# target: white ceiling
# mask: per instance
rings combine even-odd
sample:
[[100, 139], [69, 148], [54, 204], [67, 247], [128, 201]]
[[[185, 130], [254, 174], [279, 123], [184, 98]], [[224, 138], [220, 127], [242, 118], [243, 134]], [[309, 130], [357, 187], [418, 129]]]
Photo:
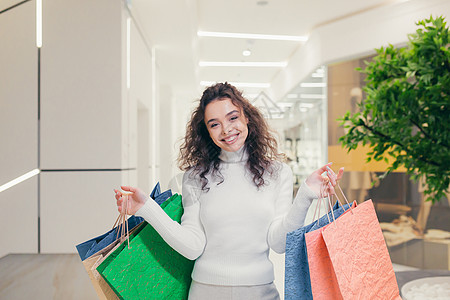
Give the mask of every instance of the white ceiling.
[[[269, 0], [265, 1], [251, 0], [168, 0], [164, 1], [150, 0], [129, 0], [131, 10], [142, 30], [152, 46], [156, 46], [156, 58], [160, 72], [160, 82], [170, 87], [176, 96], [194, 95], [196, 98], [204, 87], [200, 87], [200, 81], [209, 81], [218, 82], [222, 81], [254, 83], [270, 83], [281, 69], [280, 67], [198, 67], [199, 61], [244, 62], [287, 62], [295, 51], [302, 46], [303, 42], [207, 37], [197, 37], [197, 31], [207, 31], [299, 36], [306, 36], [317, 27], [388, 4], [395, 0], [339, 0]], [[247, 94], [258, 93], [264, 89], [241, 87]], [[253, 52], [250, 56], [244, 57], [241, 52], [248, 48]], [[258, 2], [267, 2], [259, 6]]]

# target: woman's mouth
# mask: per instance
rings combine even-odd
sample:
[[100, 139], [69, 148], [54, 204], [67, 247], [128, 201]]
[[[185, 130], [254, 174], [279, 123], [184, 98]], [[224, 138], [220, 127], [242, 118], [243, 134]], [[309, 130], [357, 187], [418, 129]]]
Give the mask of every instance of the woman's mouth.
[[227, 144], [231, 144], [235, 142], [237, 139], [239, 134], [236, 134], [229, 136], [221, 140]]

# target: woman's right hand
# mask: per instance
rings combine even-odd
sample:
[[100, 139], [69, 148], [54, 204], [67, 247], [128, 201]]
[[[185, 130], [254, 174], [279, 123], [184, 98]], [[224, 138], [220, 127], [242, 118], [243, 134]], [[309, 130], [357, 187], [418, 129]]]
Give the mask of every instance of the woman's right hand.
[[148, 198], [143, 191], [138, 188], [127, 186], [121, 186], [121, 188], [124, 192], [128, 192], [127, 194], [123, 194], [120, 190], [114, 189], [118, 210], [121, 213], [125, 211], [125, 205], [124, 201], [128, 196], [127, 215], [133, 215], [144, 205]]

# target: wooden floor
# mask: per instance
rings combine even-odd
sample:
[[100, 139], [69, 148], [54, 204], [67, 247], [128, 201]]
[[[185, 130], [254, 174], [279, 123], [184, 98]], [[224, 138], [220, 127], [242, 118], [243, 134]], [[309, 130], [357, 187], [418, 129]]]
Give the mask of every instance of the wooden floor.
[[98, 299], [96, 295], [95, 291], [79, 257], [77, 254], [10, 254], [0, 259], [0, 300], [48, 300], [52, 299], [77, 300], [91, 300]]

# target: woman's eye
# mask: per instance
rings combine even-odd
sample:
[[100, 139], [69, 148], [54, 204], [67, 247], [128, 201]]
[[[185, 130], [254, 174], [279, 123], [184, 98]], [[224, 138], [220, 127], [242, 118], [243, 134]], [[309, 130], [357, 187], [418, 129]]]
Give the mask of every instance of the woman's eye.
[[213, 125], [212, 123], [210, 127], [213, 128], [219, 125], [217, 123], [213, 123]]
[[231, 117], [232, 122], [233, 121], [239, 118], [236, 116], [232, 116], [234, 117]]

